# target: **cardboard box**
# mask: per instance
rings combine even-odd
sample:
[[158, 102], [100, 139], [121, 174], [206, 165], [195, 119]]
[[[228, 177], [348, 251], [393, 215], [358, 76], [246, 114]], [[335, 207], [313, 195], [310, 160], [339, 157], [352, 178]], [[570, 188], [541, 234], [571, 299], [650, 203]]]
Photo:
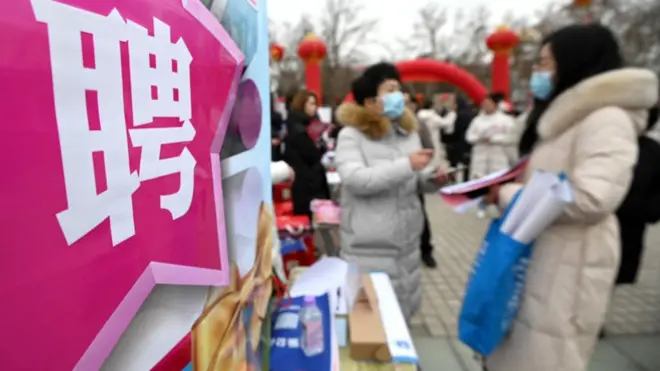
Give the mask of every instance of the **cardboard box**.
[[349, 315], [349, 336], [350, 356], [355, 360], [374, 360], [386, 362], [391, 360], [391, 355], [388, 348], [387, 340], [381, 318], [378, 303], [378, 298], [369, 275], [362, 275], [362, 288], [358, 294], [357, 298]]
[[418, 363], [418, 358], [406, 323], [397, 300], [396, 295], [387, 274], [378, 272], [362, 276], [362, 287], [358, 294], [357, 299], [349, 315], [349, 354], [355, 360], [366, 360], [396, 363]]

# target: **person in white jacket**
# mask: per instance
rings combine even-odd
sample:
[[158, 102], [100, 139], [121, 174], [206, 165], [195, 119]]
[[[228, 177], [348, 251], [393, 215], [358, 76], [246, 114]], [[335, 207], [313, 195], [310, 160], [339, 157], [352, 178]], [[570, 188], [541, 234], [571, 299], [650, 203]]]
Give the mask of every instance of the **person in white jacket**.
[[453, 133], [454, 123], [456, 118], [456, 114], [454, 111], [450, 111], [447, 115], [442, 116], [434, 109], [433, 104], [429, 101], [425, 101], [421, 109], [417, 113], [417, 117], [419, 121], [427, 126], [431, 134], [432, 141], [434, 146], [434, 155], [432, 163], [438, 166], [443, 166], [447, 159], [447, 152], [441, 142], [441, 129], [448, 133]]
[[492, 96], [488, 96], [482, 103], [482, 109], [480, 113], [472, 122], [466, 134], [466, 141], [472, 145], [472, 152], [470, 168], [470, 178], [474, 179], [482, 177], [491, 173], [509, 168], [510, 164], [507, 149], [512, 138], [511, 134], [515, 127], [515, 122], [512, 117], [499, 110]]

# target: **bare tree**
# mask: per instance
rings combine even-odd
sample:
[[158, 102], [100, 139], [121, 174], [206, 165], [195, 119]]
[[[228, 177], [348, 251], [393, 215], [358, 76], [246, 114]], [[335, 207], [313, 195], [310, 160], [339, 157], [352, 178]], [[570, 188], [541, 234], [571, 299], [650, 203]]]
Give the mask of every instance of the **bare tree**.
[[366, 13], [364, 6], [360, 1], [350, 0], [326, 0], [322, 13], [321, 26], [321, 35], [326, 44], [328, 49], [327, 58], [330, 66], [334, 67], [342, 65], [351, 65], [363, 62], [367, 56], [363, 50], [364, 46], [375, 41], [373, 33], [378, 25], [378, 20], [374, 18], [363, 18], [359, 16]]
[[[521, 92], [526, 91], [528, 79], [534, 62], [538, 54], [541, 38], [560, 28], [568, 25], [588, 21], [596, 21], [610, 28], [618, 38], [625, 59], [628, 64], [648, 68], [660, 74], [660, 23], [656, 22], [660, 15], [660, 2], [656, 0], [596, 0], [588, 10], [577, 9], [571, 5], [553, 3], [536, 13], [537, 23], [528, 23], [523, 19], [518, 20], [518, 24], [515, 28], [523, 38], [523, 43], [514, 51], [512, 63], [512, 88]], [[536, 37], [528, 37], [531, 29], [535, 33]]]
[[297, 54], [297, 49], [300, 43], [306, 35], [315, 31], [314, 25], [312, 24], [308, 15], [302, 15], [299, 21], [294, 25], [286, 23], [278, 27], [274, 25], [269, 29], [272, 36], [278, 38], [270, 40], [275, 40], [285, 48], [285, 55], [279, 64], [278, 91], [279, 95], [287, 95], [292, 94], [301, 88], [304, 84], [304, 80], [302, 63]]
[[366, 13], [364, 6], [360, 1], [352, 0], [326, 0], [322, 13], [321, 23], [321, 36], [327, 47], [327, 55], [323, 63], [323, 89], [325, 101], [333, 103], [344, 96], [350, 89], [350, 84], [355, 74], [353, 67], [365, 61], [369, 57], [365, 52], [365, 46], [376, 44], [374, 35], [378, 22], [376, 18], [366, 18], [359, 16]]
[[614, 32], [619, 39], [623, 54], [629, 64], [653, 69], [656, 73], [660, 73], [660, 23], [656, 22], [660, 14], [660, 2], [656, 0], [596, 0], [586, 13], [578, 10], [569, 5], [559, 6], [555, 5], [548, 8], [540, 17], [539, 23], [534, 27], [546, 35], [559, 28], [574, 23], [584, 21], [587, 17], [608, 27]]
[[423, 57], [437, 59], [444, 59], [448, 56], [446, 48], [446, 41], [441, 33], [445, 27], [448, 21], [447, 10], [441, 7], [435, 2], [429, 2], [418, 11], [418, 20], [415, 26], [415, 32], [412, 38], [420, 44]]
[[617, 11], [614, 15], [610, 26], [619, 37], [622, 50], [627, 62], [633, 65], [648, 68], [660, 74], [660, 25], [657, 21], [660, 16], [660, 3], [656, 0], [637, 0], [625, 1], [617, 0]]
[[451, 37], [453, 41], [451, 51], [451, 57], [457, 64], [476, 65], [489, 61], [490, 52], [485, 44], [485, 40], [492, 31], [491, 24], [492, 13], [486, 6], [480, 6], [466, 15], [463, 11], [459, 11], [455, 14], [454, 25], [454, 31]]

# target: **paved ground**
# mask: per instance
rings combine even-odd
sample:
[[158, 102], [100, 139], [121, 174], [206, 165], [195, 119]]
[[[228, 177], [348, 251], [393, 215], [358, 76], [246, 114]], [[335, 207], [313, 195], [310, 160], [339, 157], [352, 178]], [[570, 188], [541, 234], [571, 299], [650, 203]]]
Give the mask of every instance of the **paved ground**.
[[[445, 206], [437, 196], [430, 196], [427, 202], [427, 207], [431, 221], [435, 247], [435, 253], [439, 266], [434, 270], [424, 270], [422, 280], [424, 296], [421, 310], [411, 323], [412, 335], [419, 337], [455, 337], [456, 333], [457, 314], [460, 309], [465, 282], [474, 256], [480, 244], [487, 223], [472, 214], [458, 215]], [[639, 282], [636, 286], [617, 288], [606, 327], [607, 332], [612, 335], [633, 334], [660, 334], [660, 227], [653, 227], [647, 237], [647, 247]]]
[[[592, 358], [587, 371], [660, 371], [660, 336], [615, 336], [604, 340], [599, 343]], [[454, 338], [426, 338], [414, 338], [415, 345], [420, 357], [420, 361], [423, 371], [482, 371], [478, 362], [474, 360], [473, 353]]]
[[[445, 206], [437, 196], [427, 198], [427, 207], [431, 221], [438, 268], [434, 270], [425, 269], [422, 278], [424, 296], [421, 311], [411, 322], [411, 329], [424, 371], [482, 371], [473, 357], [473, 353], [456, 339], [457, 317], [460, 307], [467, 275], [484, 233], [486, 222], [476, 218], [475, 214], [458, 215]], [[600, 343], [591, 361], [589, 371], [660, 371], [660, 271], [660, 227], [655, 227], [650, 231], [639, 283], [635, 286], [617, 288], [606, 327], [609, 336]]]

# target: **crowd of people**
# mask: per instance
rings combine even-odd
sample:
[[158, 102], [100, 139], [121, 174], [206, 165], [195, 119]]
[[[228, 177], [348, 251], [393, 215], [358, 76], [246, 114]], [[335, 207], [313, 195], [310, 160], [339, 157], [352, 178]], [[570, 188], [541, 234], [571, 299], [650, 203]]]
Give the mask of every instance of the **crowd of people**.
[[488, 371], [584, 371], [603, 327], [614, 285], [635, 283], [647, 225], [660, 220], [660, 143], [645, 135], [658, 120], [658, 77], [651, 71], [625, 66], [614, 33], [599, 24], [569, 26], [552, 33], [539, 46], [538, 62], [530, 79], [530, 91], [534, 98], [528, 109], [521, 113], [511, 112], [502, 93], [493, 91], [476, 109], [458, 95], [449, 107], [426, 101], [419, 108], [403, 85], [395, 66], [384, 62], [368, 67], [351, 85], [353, 101], [341, 104], [334, 112], [332, 135], [324, 137], [312, 135], [310, 128], [317, 120], [317, 98], [309, 91], [299, 92], [288, 105], [286, 119], [272, 109], [273, 159], [286, 161], [295, 171], [292, 192], [295, 213], [310, 215], [309, 202], [316, 198], [331, 198], [323, 156], [331, 140], [335, 151], [334, 166], [342, 182], [339, 203], [342, 209], [340, 228], [341, 256], [364, 270], [386, 271], [390, 276], [405, 317], [410, 320], [421, 304], [420, 265], [436, 268], [431, 235], [423, 197], [456, 178], [477, 178], [510, 167], [525, 156], [529, 161], [523, 176], [511, 183], [491, 187], [482, 204], [505, 209], [535, 170], [565, 173], [573, 189], [574, 201], [557, 221], [537, 238], [519, 314], [506, 341], [483, 364]]

